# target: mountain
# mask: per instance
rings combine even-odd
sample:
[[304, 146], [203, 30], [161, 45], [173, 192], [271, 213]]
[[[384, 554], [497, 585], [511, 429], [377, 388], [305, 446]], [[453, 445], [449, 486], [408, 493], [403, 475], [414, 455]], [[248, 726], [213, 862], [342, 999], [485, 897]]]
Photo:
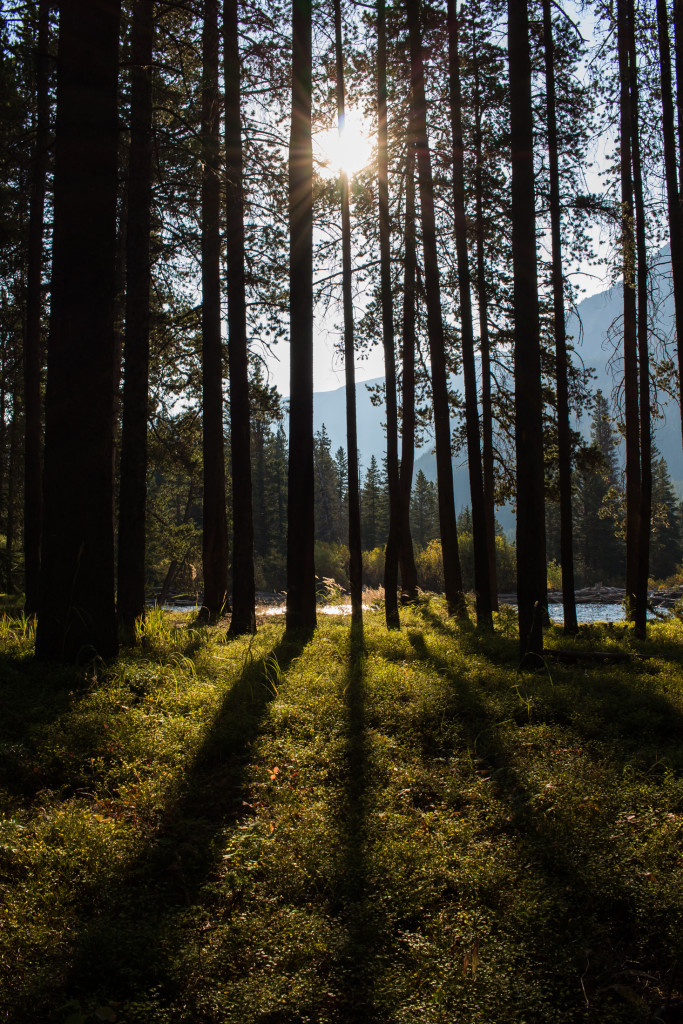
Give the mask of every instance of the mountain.
[[[611, 288], [583, 300], [567, 320], [567, 334], [572, 338], [578, 359], [594, 370], [593, 392], [602, 389], [614, 409], [621, 369], [621, 357], [618, 345], [619, 322], [622, 312], [622, 285], [618, 283]], [[366, 468], [373, 454], [379, 462], [385, 455], [384, 406], [373, 406], [368, 387], [384, 384], [383, 377], [356, 384], [359, 452], [362, 466]], [[677, 485], [683, 483], [683, 454], [678, 403], [671, 400], [665, 402], [660, 394], [662, 416], [655, 424], [655, 443], [666, 461], [672, 478]], [[331, 439], [333, 452], [346, 444], [345, 387], [332, 391], [315, 393], [314, 398], [314, 424], [317, 432], [324, 425]], [[669, 339], [672, 335], [674, 311], [671, 290], [671, 267], [668, 246], [657, 255], [652, 270], [652, 292], [660, 297], [655, 319], [655, 335]], [[469, 503], [469, 491], [466, 454], [463, 450], [453, 460], [456, 509]], [[429, 479], [436, 479], [436, 465], [431, 446], [427, 445], [416, 452], [415, 472], [421, 469]], [[587, 437], [590, 430], [590, 416], [585, 416], [578, 425]], [[503, 527], [509, 528], [509, 514], [502, 513]], [[455, 379], [456, 388], [462, 390], [462, 379]]]

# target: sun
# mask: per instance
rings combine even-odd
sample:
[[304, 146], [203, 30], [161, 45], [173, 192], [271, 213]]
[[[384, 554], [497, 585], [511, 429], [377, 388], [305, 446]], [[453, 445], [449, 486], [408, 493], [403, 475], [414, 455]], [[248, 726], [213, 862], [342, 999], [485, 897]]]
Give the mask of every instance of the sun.
[[370, 161], [373, 149], [373, 141], [369, 124], [359, 111], [349, 110], [346, 114], [343, 130], [340, 134], [337, 126], [317, 132], [313, 138], [314, 157], [319, 165], [319, 172], [325, 177], [336, 177], [342, 169], [351, 178], [365, 167]]

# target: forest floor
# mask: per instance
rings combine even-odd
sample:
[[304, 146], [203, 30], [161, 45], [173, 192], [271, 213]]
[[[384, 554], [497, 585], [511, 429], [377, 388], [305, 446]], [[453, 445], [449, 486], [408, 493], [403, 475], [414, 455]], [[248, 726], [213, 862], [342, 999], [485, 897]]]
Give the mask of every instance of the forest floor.
[[[683, 624], [676, 619], [651, 624], [648, 641], [639, 644], [625, 627], [584, 626], [578, 641], [567, 641], [556, 627], [547, 632], [548, 656], [535, 673], [518, 673], [516, 622], [509, 608], [500, 614], [494, 639], [447, 620], [442, 602], [433, 599], [402, 613], [402, 632], [386, 632], [381, 611], [367, 615], [362, 630], [351, 632], [348, 619], [322, 619], [312, 638], [284, 637], [282, 621], [267, 621], [256, 636], [227, 641], [224, 628], [190, 628], [181, 617], [150, 614], [137, 649], [84, 669], [48, 669], [32, 661], [32, 630], [18, 618], [0, 622], [0, 1019], [19, 1024], [121, 1022], [128, 1024], [297, 1024], [363, 1022], [419, 1024], [558, 1024], [683, 1021]], [[626, 663], [556, 663], [552, 647], [631, 651]]]

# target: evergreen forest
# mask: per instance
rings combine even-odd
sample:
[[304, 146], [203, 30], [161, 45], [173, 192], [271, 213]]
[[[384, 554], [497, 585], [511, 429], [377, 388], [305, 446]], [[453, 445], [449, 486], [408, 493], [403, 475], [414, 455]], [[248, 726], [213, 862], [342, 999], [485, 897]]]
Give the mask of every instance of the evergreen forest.
[[[683, 0], [1, 0], [0, 18], [0, 1013], [12, 1023], [420, 1024], [675, 1023], [683, 1020], [683, 756], [683, 490], [657, 445], [665, 427], [683, 451]], [[609, 353], [610, 386], [585, 357], [580, 302], [610, 286], [616, 315], [596, 344]], [[324, 414], [328, 342], [344, 377], [345, 440], [332, 439]], [[370, 396], [383, 421], [383, 452], [368, 449], [356, 389], [381, 362]], [[587, 594], [619, 605], [618, 621], [583, 621], [578, 610]], [[455, 503], [454, 478], [466, 469], [467, 501]]]

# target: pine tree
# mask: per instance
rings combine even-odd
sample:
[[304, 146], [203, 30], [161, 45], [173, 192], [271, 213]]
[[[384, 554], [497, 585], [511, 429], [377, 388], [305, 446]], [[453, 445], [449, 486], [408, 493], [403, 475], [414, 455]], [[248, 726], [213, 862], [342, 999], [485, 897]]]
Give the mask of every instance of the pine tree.
[[115, 256], [118, 159], [118, 118], [117, 101], [120, 4], [117, 0], [63, 0], [59, 5], [59, 33], [52, 262], [52, 302], [48, 348], [44, 490], [45, 504], [36, 656], [47, 661], [113, 655], [117, 648], [114, 588], [113, 469]]
[[423, 548], [439, 534], [438, 519], [438, 505], [436, 487], [433, 481], [429, 481], [421, 469], [417, 473], [411, 501], [411, 529], [417, 548]]
[[653, 471], [652, 503], [653, 507], [653, 526], [650, 553], [650, 568], [651, 576], [658, 580], [666, 579], [673, 574], [680, 565], [683, 558], [683, 520], [681, 516], [681, 505], [676, 496], [665, 459], [661, 458], [654, 462]]
[[313, 229], [312, 206], [312, 0], [294, 0], [292, 27], [293, 62], [292, 71], [292, 107], [289, 160], [290, 292], [290, 406], [287, 555], [287, 629], [313, 630], [316, 623], [316, 605], [314, 551], [314, 450], [313, 427]]

